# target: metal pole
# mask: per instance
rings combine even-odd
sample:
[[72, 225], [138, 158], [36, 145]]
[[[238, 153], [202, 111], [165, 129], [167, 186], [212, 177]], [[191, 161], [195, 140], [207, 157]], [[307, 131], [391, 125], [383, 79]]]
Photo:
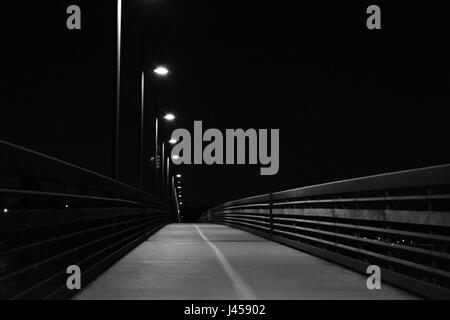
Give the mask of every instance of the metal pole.
[[178, 203], [178, 199], [176, 191], [175, 179], [172, 175], [172, 185], [173, 195], [175, 199], [175, 208], [177, 212], [178, 220], [178, 222], [181, 222], [180, 213], [179, 205]]
[[119, 144], [120, 106], [120, 79], [121, 71], [120, 73], [121, 63], [121, 26], [122, 0], [117, 0], [117, 59], [116, 90], [116, 98], [115, 113], [113, 119], [113, 132], [112, 155], [112, 164], [113, 178], [117, 180], [119, 177]]
[[158, 167], [157, 169], [158, 164], [157, 160], [158, 154], [158, 116], [156, 116], [155, 121], [155, 139], [154, 162], [154, 195], [157, 196], [157, 183], [158, 177], [157, 172], [158, 174]]
[[273, 235], [273, 195], [271, 192], [269, 195], [269, 210], [270, 234], [271, 239]]
[[[170, 201], [170, 181], [169, 183], [170, 177], [170, 155], [167, 156], [166, 159], [166, 166], [167, 164], [166, 171], [166, 183], [165, 188], [166, 186], [166, 192], [168, 204]], [[167, 150], [168, 155], [170, 153], [168, 151], [170, 150]]]
[[140, 135], [140, 144], [139, 165], [139, 185], [142, 190], [143, 190], [143, 178], [144, 146], [144, 80], [145, 82], [144, 75], [144, 71], [142, 71], [141, 74], [141, 104]]
[[[165, 197], [164, 187], [165, 173], [164, 174], [165, 168], [165, 144], [163, 140], [161, 144], [162, 145], [161, 152], [161, 187], [161, 199], [164, 199]], [[164, 135], [162, 135], [162, 139], [164, 139]]]

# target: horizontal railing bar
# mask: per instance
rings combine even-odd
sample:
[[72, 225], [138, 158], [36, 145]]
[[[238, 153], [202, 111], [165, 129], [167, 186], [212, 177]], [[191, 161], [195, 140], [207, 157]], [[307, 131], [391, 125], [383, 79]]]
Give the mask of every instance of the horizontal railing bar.
[[211, 209], [210, 213], [213, 213], [219, 211], [235, 209], [246, 208], [257, 208], [261, 207], [262, 208], [268, 207], [271, 205], [268, 203], [259, 203], [255, 204], [239, 205], [233, 206], [220, 208], [214, 209], [216, 208]]
[[[334, 237], [352, 240], [367, 243], [374, 244], [374, 245], [392, 248], [393, 245], [395, 249], [401, 249], [406, 251], [410, 251], [422, 254], [434, 256], [446, 259], [450, 259], [450, 254], [419, 248], [412, 246], [407, 246], [400, 244], [392, 243], [388, 243], [372, 239], [367, 239], [360, 237], [320, 230], [309, 228], [302, 227], [283, 224], [278, 223], [274, 223], [273, 226], [310, 232], [327, 235]], [[219, 219], [226, 219], [231, 222], [248, 221], [253, 221], [248, 219], [243, 218], [241, 219], [237, 218], [219, 217]], [[264, 224], [270, 224], [265, 222], [257, 222]], [[276, 218], [273, 219], [276, 220]]]
[[294, 205], [302, 204], [321, 203], [331, 203], [364, 202], [384, 202], [407, 201], [434, 200], [450, 200], [450, 195], [444, 194], [437, 195], [405, 196], [398, 196], [376, 197], [366, 197], [360, 198], [356, 197], [352, 198], [343, 198], [329, 199], [305, 200], [297, 201], [277, 202], [272, 204], [273, 206]]
[[[402, 223], [410, 225], [420, 225], [427, 224], [430, 226], [450, 226], [450, 215], [447, 215], [445, 211], [419, 211], [400, 209], [402, 210], [388, 209], [352, 208], [348, 209], [340, 208], [325, 208], [293, 208], [285, 209], [275, 208], [272, 212], [273, 216], [325, 217], [327, 218], [345, 221], [346, 220], [359, 220], [363, 224], [371, 221], [376, 222], [397, 223]], [[265, 216], [270, 216], [270, 211], [265, 212], [245, 210], [246, 211], [231, 211], [224, 209], [213, 212], [208, 215], [225, 214], [240, 214], [238, 215], [249, 214]]]
[[31, 269], [38, 267], [38, 266], [49, 262], [53, 260], [57, 259], [74, 252], [81, 249], [109, 238], [114, 237], [121, 234], [132, 230], [141, 227], [140, 225], [132, 227], [131, 227], [109, 235], [95, 240], [82, 245], [78, 247], [73, 248], [68, 251], [62, 253], [37, 262], [31, 265], [21, 269], [14, 271], [15, 272], [0, 277], [0, 282], [17, 275], [26, 272]]
[[356, 252], [360, 254], [375, 257], [384, 260], [388, 262], [392, 262], [404, 265], [412, 268], [421, 270], [433, 274], [438, 274], [446, 278], [450, 278], [450, 273], [445, 271], [429, 267], [405, 260], [369, 251], [345, 245], [339, 244], [333, 242], [312, 237], [310, 237], [290, 232], [283, 231], [279, 230], [273, 230], [277, 233], [285, 234], [299, 238], [302, 238], [337, 247], [345, 249], [351, 251]]
[[0, 251], [0, 257], [10, 255], [13, 253], [21, 252], [20, 251], [39, 247], [53, 242], [67, 239], [84, 234], [90, 232], [97, 231], [111, 227], [118, 226], [134, 222], [152, 219], [154, 218], [159, 219], [162, 217], [150, 217], [145, 218], [135, 219], [114, 223], [109, 224], [72, 233], [58, 237], [52, 238], [38, 242], [33, 243], [5, 251]]
[[[278, 200], [319, 196], [326, 196], [339, 194], [389, 190], [400, 189], [408, 189], [446, 185], [450, 185], [450, 164], [445, 164], [437, 166], [380, 174], [326, 183], [276, 192], [272, 194], [272, 199], [275, 203]], [[216, 209], [254, 203], [269, 202], [270, 194], [264, 194], [227, 202], [212, 209]]]
[[[435, 194], [437, 195], [403, 196], [397, 196], [375, 197], [363, 197], [343, 198], [321, 199], [300, 200], [294, 201], [276, 202], [272, 203], [272, 206], [286, 206], [306, 204], [333, 203], [361, 202], [381, 202], [410, 201], [433, 200], [450, 200], [450, 195], [444, 194]], [[268, 203], [259, 203], [257, 204], [251, 204], [231, 206], [229, 207], [218, 208], [217, 211], [214, 210], [210, 213], [216, 212], [221, 210], [227, 210], [245, 208], [256, 208], [261, 207], [265, 208], [271, 205]]]
[[[77, 265], [81, 265], [81, 264], [115, 246], [116, 246], [121, 243], [126, 242], [133, 238], [137, 238], [139, 236], [139, 233], [143, 233], [147, 230], [143, 230], [145, 231], [138, 232], [138, 235], [134, 234], [126, 238], [112, 244], [90, 255], [84, 259], [80, 261], [77, 262]], [[64, 269], [38, 283], [24, 291], [18, 294], [11, 298], [11, 300], [16, 300], [31, 292], [37, 288], [48, 282], [52, 280], [61, 274], [66, 272], [66, 270]], [[139, 227], [143, 227], [142, 225]], [[146, 225], [149, 224], [148, 222]], [[117, 251], [121, 249], [116, 250]]]
[[[271, 228], [266, 227], [253, 224], [242, 222], [237, 222], [244, 225], [252, 226], [257, 228], [266, 229], [264, 230], [268, 230]], [[232, 220], [226, 219], [227, 218], [223, 219], [219, 219], [222, 221], [229, 221], [233, 223], [237, 223]]]
[[151, 196], [138, 189], [134, 187], [100, 174], [96, 172], [76, 165], [47, 155], [12, 143], [0, 139], [0, 146], [2, 149], [5, 148], [11, 153], [13, 152], [22, 155], [22, 159], [27, 157], [32, 158], [36, 158], [40, 160], [43, 160], [49, 163], [57, 164], [64, 168], [69, 168], [92, 177], [94, 177], [100, 181], [107, 182], [112, 184], [132, 191], [142, 196], [147, 197], [151, 197]]
[[[114, 198], [72, 194], [64, 193], [60, 193], [41, 191], [26, 190], [12, 189], [0, 189], [0, 194], [8, 195], [13, 196], [27, 196], [43, 198], [55, 198], [63, 200], [67, 200], [71, 201], [75, 200], [80, 201], [78, 200], [86, 201], [99, 202], [106, 203], [104, 202], [112, 203], [132, 205], [145, 207], [149, 207], [149, 203], [138, 202], [129, 200]], [[158, 203], [154, 202], [155, 203], [150, 203], [156, 207], [161, 207]]]
[[238, 218], [230, 217], [229, 219], [227, 216], [228, 219], [240, 221], [248, 221], [256, 223], [259, 223], [267, 225], [271, 223], [268, 222], [260, 221], [250, 220], [252, 219]]
[[314, 229], [296, 226], [286, 225], [275, 223], [272, 225], [275, 227], [279, 227], [298, 230], [327, 235], [338, 238], [347, 239], [360, 242], [368, 243], [379, 246], [387, 247], [395, 249], [399, 249], [407, 251], [412, 251], [418, 253], [435, 256], [446, 259], [450, 259], [450, 254], [443, 253], [424, 249], [411, 246], [407, 246], [400, 244], [388, 242], [388, 243], [382, 241], [349, 235], [345, 234], [341, 234], [333, 232]]
[[[378, 240], [366, 239], [359, 237], [320, 230], [315, 229], [296, 226], [286, 225], [287, 224], [274, 223], [273, 226], [306, 231], [311, 232], [328, 235], [340, 238], [348, 239], [356, 241], [368, 243], [391, 248], [393, 244], [395, 249], [401, 249], [407, 251], [412, 251], [418, 253], [435, 256], [441, 258], [450, 259], [450, 254], [428, 250], [411, 246], [405, 246], [401, 244], [390, 243], [386, 243]], [[228, 218], [228, 215], [223, 217], [216, 217], [219, 219], [226, 219], [229, 221], [251, 221], [253, 220], [242, 218]], [[266, 222], [258, 221], [257, 223], [270, 224]], [[421, 234], [425, 236], [419, 238], [426, 238], [427, 234]], [[335, 226], [335, 224], [327, 224], [331, 226]], [[279, 220], [279, 218], [274, 218], [274, 220]], [[309, 220], [305, 220], [305, 222], [310, 222]], [[384, 230], [380, 230], [380, 231], [384, 233]], [[395, 234], [394, 232], [390, 232], [391, 234]], [[346, 228], [348, 226], [342, 225]]]
[[[87, 279], [86, 278], [85, 274], [88, 274], [101, 265], [113, 257], [119, 252], [132, 245], [137, 241], [144, 236], [146, 236], [153, 231], [161, 227], [165, 224], [158, 224], [151, 227], [145, 229], [142, 233], [142, 235], [140, 235], [135, 239], [129, 242], [118, 249], [98, 262], [91, 266], [86, 270], [82, 270], [83, 279]], [[104, 249], [97, 253], [95, 253], [77, 263], [79, 265], [85, 263], [97, 255], [107, 250], [108, 249]], [[46, 296], [42, 299], [45, 300], [52, 298], [59, 290], [67, 289], [66, 284]], [[66, 270], [61, 270], [56, 276], [63, 274], [66, 274]], [[110, 245], [108, 248], [111, 248], [119, 243], [115, 243], [117, 244]], [[126, 238], [127, 241], [131, 239], [134, 236], [129, 236], [131, 237]], [[90, 277], [88, 275], [88, 283]], [[125, 242], [121, 241], [119, 242]]]
[[[242, 213], [223, 213], [223, 215], [232, 216], [240, 217], [244, 216], [249, 218], [264, 219], [270, 219], [270, 217], [266, 216], [258, 216], [250, 214]], [[215, 215], [219, 215], [221, 214], [217, 214]]]
[[409, 237], [430, 239], [450, 242], [450, 237], [433, 234], [421, 233], [417, 232], [407, 231], [397, 229], [379, 228], [375, 227], [361, 226], [352, 224], [348, 224], [328, 222], [319, 221], [315, 220], [297, 219], [281, 218], [274, 216], [273, 219], [276, 220], [289, 221], [294, 222], [311, 223], [323, 225], [339, 227], [359, 230], [368, 231], [379, 232], [396, 235], [411, 236]]

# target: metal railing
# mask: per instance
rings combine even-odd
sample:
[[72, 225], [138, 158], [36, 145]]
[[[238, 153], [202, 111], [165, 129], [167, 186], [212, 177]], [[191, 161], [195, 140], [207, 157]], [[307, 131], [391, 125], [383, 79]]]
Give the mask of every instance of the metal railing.
[[150, 195], [133, 187], [80, 167], [4, 141], [0, 142], [0, 299], [53, 299], [68, 298], [78, 291], [69, 289], [66, 283], [68, 277], [67, 268], [75, 264], [81, 269], [82, 288], [111, 264], [169, 222], [173, 216], [169, 211], [169, 206]]
[[369, 265], [378, 265], [382, 271], [382, 280], [393, 284], [427, 298], [450, 299], [450, 165], [438, 166], [378, 175], [323, 184], [256, 196], [229, 202], [211, 209], [202, 215], [201, 221], [224, 224], [246, 230], [338, 263], [357, 271], [365, 273]]
[[12, 209], [16, 207], [22, 209], [27, 208], [34, 209], [38, 207], [46, 208], [53, 207], [58, 203], [65, 205], [69, 203], [76, 206], [97, 205], [103, 206], [107, 205], [116, 206], [156, 206], [163, 207], [162, 203], [150, 195], [136, 188], [83, 168], [55, 158], [0, 140], [0, 192], [2, 205]]

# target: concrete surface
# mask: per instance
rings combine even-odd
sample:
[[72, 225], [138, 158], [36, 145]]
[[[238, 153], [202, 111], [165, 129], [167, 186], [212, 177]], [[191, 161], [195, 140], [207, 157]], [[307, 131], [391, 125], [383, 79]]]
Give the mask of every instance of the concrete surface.
[[78, 294], [75, 299], [264, 299], [416, 299], [415, 296], [383, 283], [381, 290], [368, 290], [366, 286], [367, 277], [322, 259], [264, 239], [250, 233], [220, 225], [206, 224], [171, 224], [162, 229], [115, 264]]

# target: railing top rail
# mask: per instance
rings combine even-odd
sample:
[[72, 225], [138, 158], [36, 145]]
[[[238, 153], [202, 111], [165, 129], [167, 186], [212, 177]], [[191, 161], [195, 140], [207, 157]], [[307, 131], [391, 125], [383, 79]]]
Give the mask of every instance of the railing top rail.
[[[314, 185], [286, 190], [278, 192], [272, 193], [272, 200], [277, 201], [318, 196], [336, 195], [348, 193], [352, 193], [410, 188], [428, 187], [444, 185], [450, 185], [450, 164], [446, 164], [435, 166], [422, 168], [368, 176]], [[270, 202], [270, 194], [263, 194], [227, 202], [214, 208], [215, 209], [238, 205], [264, 203]]]
[[128, 197], [148, 203], [161, 204], [158, 200], [151, 195], [140, 190], [134, 187], [95, 172], [73, 164], [15, 144], [0, 139], [0, 172], [7, 175], [35, 177], [63, 183], [68, 185], [81, 186], [100, 191], [109, 192]]

